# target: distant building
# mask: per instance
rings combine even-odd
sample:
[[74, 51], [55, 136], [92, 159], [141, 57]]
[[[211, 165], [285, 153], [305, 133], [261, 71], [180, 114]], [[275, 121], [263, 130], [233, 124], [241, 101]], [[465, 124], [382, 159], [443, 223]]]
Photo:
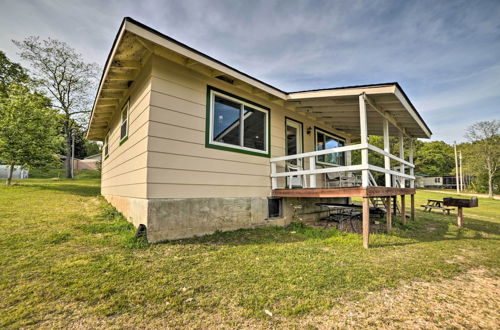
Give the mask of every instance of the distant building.
[[431, 188], [452, 189], [456, 189], [456, 177], [453, 175], [430, 176], [424, 175], [417, 175], [415, 183], [418, 188]]
[[[29, 174], [29, 170], [25, 168], [24, 168], [20, 165], [15, 165], [12, 177], [14, 179], [24, 179], [28, 178]], [[0, 178], [7, 178], [10, 169], [10, 165], [0, 165]]]
[[74, 169], [77, 170], [96, 170], [99, 168], [98, 163], [100, 163], [102, 158], [102, 154], [100, 153], [98, 154], [93, 155], [83, 158], [85, 159], [75, 159], [75, 165]]
[[[97, 154], [86, 157], [83, 159], [74, 158], [73, 161], [74, 170], [98, 170], [99, 168], [98, 163], [100, 163], [102, 159], [102, 154], [100, 153], [98, 154]], [[66, 158], [66, 156], [64, 155], [60, 155], [60, 159], [64, 162]]]

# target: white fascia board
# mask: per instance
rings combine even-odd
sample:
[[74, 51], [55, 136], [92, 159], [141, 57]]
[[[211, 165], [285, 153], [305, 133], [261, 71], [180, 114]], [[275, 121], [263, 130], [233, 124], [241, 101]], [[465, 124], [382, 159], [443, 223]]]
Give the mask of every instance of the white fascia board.
[[122, 25], [115, 43], [110, 55], [109, 54], [109, 59], [105, 68], [104, 67], [104, 72], [102, 76], [96, 97], [95, 97], [88, 128], [87, 130], [86, 137], [88, 137], [89, 133], [92, 123], [93, 117], [94, 119], [95, 110], [103, 85], [106, 79], [114, 57], [117, 50], [120, 44], [126, 29], [126, 25]]
[[358, 96], [363, 93], [366, 93], [367, 95], [382, 94], [391, 94], [395, 93], [396, 85], [387, 85], [389, 86], [373, 87], [365, 87], [343, 88], [322, 90], [314, 91], [296, 92], [288, 94], [287, 100], [297, 100], [304, 99], [321, 98], [330, 97], [353, 96]]
[[420, 127], [427, 137], [428, 138], [430, 139], [432, 134], [431, 133], [419, 116], [408, 102], [403, 94], [399, 89], [400, 88], [396, 88], [394, 95], [395, 93], [395, 95], [407, 111], [415, 121]]
[[125, 21], [125, 29], [143, 38], [168, 49], [188, 58], [198, 62], [216, 70], [222, 73], [227, 74], [252, 86], [266, 92], [283, 100], [286, 100], [286, 94], [251, 78], [236, 71], [188, 49], [178, 44], [168, 40], [154, 33], [134, 24], [133, 22]]

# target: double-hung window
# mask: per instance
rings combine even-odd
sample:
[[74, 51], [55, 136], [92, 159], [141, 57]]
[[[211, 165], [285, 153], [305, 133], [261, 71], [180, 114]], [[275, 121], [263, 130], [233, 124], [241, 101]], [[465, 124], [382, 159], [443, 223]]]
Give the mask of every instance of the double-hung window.
[[120, 135], [120, 143], [126, 141], [124, 140], [128, 138], [128, 133], [129, 113], [129, 101], [127, 101], [123, 107], [121, 112], [121, 116]]
[[[316, 150], [324, 150], [339, 147], [345, 146], [345, 141], [337, 136], [322, 130], [315, 128], [315, 132]], [[339, 153], [334, 153], [323, 155], [317, 156], [316, 162], [324, 164], [331, 165], [345, 166], [345, 155], [344, 151]]]
[[242, 152], [256, 155], [269, 156], [269, 109], [230, 94], [209, 87], [208, 93], [209, 101], [207, 112], [208, 123], [207, 146], [215, 148]]
[[105, 138], [104, 143], [103, 150], [104, 148], [104, 158], [107, 158], [109, 155], [109, 132], [108, 132]]

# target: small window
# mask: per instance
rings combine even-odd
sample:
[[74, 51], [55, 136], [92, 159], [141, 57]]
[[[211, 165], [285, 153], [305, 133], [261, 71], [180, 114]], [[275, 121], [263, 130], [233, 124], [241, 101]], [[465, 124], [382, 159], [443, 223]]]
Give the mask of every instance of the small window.
[[129, 102], [127, 101], [125, 105], [123, 107], [121, 113], [121, 117], [120, 136], [120, 141], [122, 141], [126, 138], [128, 137], [128, 128], [129, 108]]
[[[315, 130], [316, 144], [316, 150], [324, 150], [334, 148], [341, 147], [345, 145], [345, 141], [342, 139], [334, 135], [316, 128]], [[345, 152], [340, 153], [334, 153], [323, 155], [317, 156], [317, 162], [326, 164], [331, 165], [336, 165], [345, 166]]]
[[269, 110], [265, 108], [231, 95], [209, 88], [209, 98], [210, 102], [207, 112], [209, 120], [209, 129], [208, 133], [207, 146], [222, 149], [245, 152], [252, 154], [267, 156], [269, 155], [268, 145], [269, 137]]
[[105, 158], [108, 157], [109, 153], [109, 131], [105, 138], [104, 143], [104, 156]]
[[278, 218], [282, 217], [282, 199], [280, 198], [269, 198], [268, 201], [268, 218]]

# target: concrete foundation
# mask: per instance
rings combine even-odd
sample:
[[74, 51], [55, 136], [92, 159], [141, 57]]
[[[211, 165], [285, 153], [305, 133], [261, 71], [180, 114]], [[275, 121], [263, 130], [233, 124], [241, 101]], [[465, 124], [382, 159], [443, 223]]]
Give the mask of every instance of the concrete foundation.
[[246, 228], [253, 228], [271, 226], [285, 226], [294, 221], [316, 221], [322, 215], [318, 212], [321, 208], [314, 203], [323, 202], [343, 203], [346, 199], [318, 198], [282, 198], [282, 216], [278, 218], [268, 218], [268, 197], [254, 198], [201, 198], [179, 199], [139, 199], [115, 196], [104, 196], [107, 200], [131, 222], [137, 227], [141, 224], [145, 224], [147, 228], [147, 237], [149, 242], [153, 243], [168, 240], [172, 240], [206, 235], [219, 231], [228, 231]]
[[143, 199], [126, 197], [107, 195], [103, 197], [111, 204], [121, 213], [132, 223], [137, 227], [141, 224], [147, 225], [148, 203], [148, 199]]
[[148, 241], [152, 242], [206, 235], [219, 231], [228, 231], [246, 228], [253, 228], [267, 226], [285, 225], [288, 221], [284, 218], [267, 219], [267, 198], [194, 198], [192, 199], [160, 199], [150, 200], [148, 215]]

